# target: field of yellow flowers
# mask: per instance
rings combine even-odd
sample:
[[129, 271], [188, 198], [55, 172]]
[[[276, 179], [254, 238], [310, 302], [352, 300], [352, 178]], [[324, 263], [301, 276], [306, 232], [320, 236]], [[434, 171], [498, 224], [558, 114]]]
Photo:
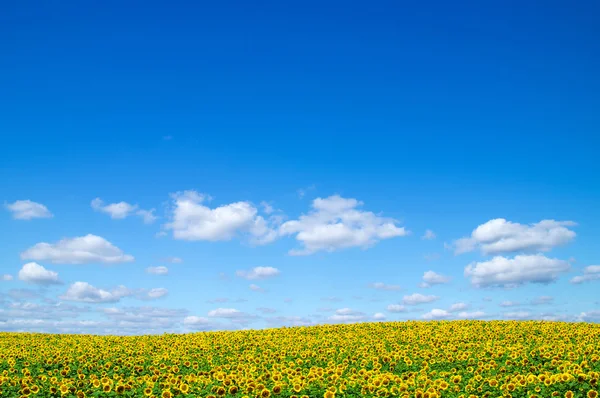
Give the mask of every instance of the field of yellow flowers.
[[492, 321], [442, 321], [438, 322], [397, 322], [286, 328], [261, 330], [133, 337], [0, 333], [0, 396], [5, 397], [227, 397], [430, 397], [579, 397], [594, 398], [598, 396], [600, 369], [600, 325], [583, 323]]

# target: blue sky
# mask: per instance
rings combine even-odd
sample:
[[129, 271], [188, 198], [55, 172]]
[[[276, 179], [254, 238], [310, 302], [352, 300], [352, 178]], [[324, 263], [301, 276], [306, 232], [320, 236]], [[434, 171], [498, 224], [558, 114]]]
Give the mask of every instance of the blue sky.
[[600, 49], [597, 23], [598, 5], [593, 2], [464, 3], [330, 2], [219, 2], [215, 3], [106, 1], [101, 4], [66, 1], [43, 4], [20, 2], [2, 5], [0, 16], [0, 88], [0, 202], [0, 330], [132, 334], [408, 319], [546, 319], [576, 321], [600, 321], [599, 287], [600, 187], [597, 181], [600, 116]]

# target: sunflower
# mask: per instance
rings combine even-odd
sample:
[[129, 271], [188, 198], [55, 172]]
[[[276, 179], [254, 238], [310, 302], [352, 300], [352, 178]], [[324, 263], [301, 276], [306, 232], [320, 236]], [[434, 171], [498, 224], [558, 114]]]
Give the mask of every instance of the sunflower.
[[145, 391], [143, 391], [145, 396], [149, 396], [152, 395], [152, 389], [148, 387], [143, 390]]
[[110, 384], [104, 384], [103, 387], [103, 391], [108, 393], [109, 392], [113, 389], [112, 388]]
[[223, 386], [219, 386], [216, 391], [216, 394], [219, 396], [224, 396], [226, 394], [226, 390]]
[[123, 385], [119, 385], [117, 386], [115, 391], [119, 394], [121, 394], [125, 391], [125, 387]]
[[172, 393], [168, 390], [166, 390], [162, 392], [161, 397], [162, 398], [172, 398]]
[[598, 392], [594, 390], [591, 390], [587, 392], [587, 398], [597, 398], [598, 396]]
[[234, 395], [239, 391], [238, 387], [234, 385], [230, 386], [228, 390], [229, 394]]

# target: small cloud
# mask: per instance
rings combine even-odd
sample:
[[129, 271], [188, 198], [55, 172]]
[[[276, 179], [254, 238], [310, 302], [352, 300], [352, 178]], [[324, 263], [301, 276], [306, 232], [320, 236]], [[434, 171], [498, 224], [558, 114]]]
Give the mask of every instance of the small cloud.
[[376, 320], [384, 320], [386, 319], [386, 315], [382, 313], [376, 313], [373, 315], [373, 319]]
[[274, 212], [274, 209], [272, 205], [265, 201], [263, 201], [260, 203], [263, 208], [263, 212], [268, 215]]
[[145, 224], [152, 224], [158, 217], [154, 215], [155, 209], [146, 210], [140, 209], [137, 204], [133, 205], [123, 201], [105, 205], [102, 199], [96, 198], [91, 201], [91, 206], [93, 210], [107, 214], [113, 219], [123, 219], [133, 214], [140, 216]]
[[183, 261], [181, 258], [177, 257], [167, 257], [162, 260], [165, 262], [176, 264], [184, 262]]
[[381, 290], [393, 291], [397, 291], [401, 289], [402, 288], [398, 285], [392, 285], [386, 284], [382, 282], [374, 282], [376, 283], [371, 283], [369, 286], [374, 289]]
[[432, 231], [433, 230], [427, 229], [424, 234], [421, 238], [421, 239], [426, 240], [431, 240], [436, 238], [436, 234]]
[[99, 236], [89, 234], [81, 237], [69, 238], [63, 239], [54, 244], [50, 244], [45, 242], [39, 243], [21, 253], [21, 260], [48, 261], [57, 264], [73, 264], [104, 263], [113, 264], [134, 261], [134, 257], [123, 253], [119, 248], [113, 245], [105, 239]]
[[570, 282], [573, 284], [579, 284], [595, 280], [600, 280], [600, 265], [592, 265], [584, 268], [583, 275], [573, 277]]
[[520, 304], [519, 302], [511, 301], [504, 301], [500, 303], [501, 308], [502, 307], [512, 307], [519, 306]]
[[460, 302], [452, 304], [449, 310], [451, 312], [455, 312], [462, 311], [468, 308], [468, 304], [467, 304], [463, 302]]
[[568, 228], [578, 225], [572, 221], [565, 221], [545, 220], [529, 225], [511, 222], [501, 218], [489, 220], [472, 231], [471, 236], [455, 240], [451, 246], [457, 254], [469, 252], [479, 248], [483, 254], [490, 255], [523, 251], [535, 251], [546, 252], [555, 247], [564, 245], [575, 239], [576, 233]]
[[18, 274], [19, 279], [25, 282], [33, 284], [43, 285], [62, 284], [62, 282], [58, 277], [58, 273], [53, 271], [48, 270], [42, 266], [34, 262], [30, 262], [23, 265], [21, 269]]
[[450, 317], [451, 315], [448, 311], [441, 309], [432, 309], [432, 310], [422, 315], [422, 318], [428, 320], [441, 319], [445, 319]]
[[167, 295], [169, 291], [165, 288], [154, 288], [152, 289], [151, 289], [142, 296], [145, 299], [156, 299], [161, 298]]
[[546, 257], [540, 254], [535, 255], [517, 255], [513, 259], [500, 256], [497, 256], [488, 261], [472, 263], [466, 267], [464, 273], [465, 277], [470, 278], [473, 286], [480, 287], [490, 287], [494, 286], [509, 287], [514, 287], [529, 283], [547, 284], [555, 281], [561, 273], [567, 272], [571, 267], [569, 263], [562, 260]]
[[58, 298], [62, 299], [60, 300], [90, 303], [112, 303], [117, 302], [124, 297], [130, 296], [134, 293], [122, 285], [111, 291], [104, 290], [93, 286], [86, 282], [79, 281], [72, 284], [64, 294]]
[[427, 288], [433, 286], [431, 285], [445, 284], [449, 282], [450, 278], [446, 276], [444, 276], [433, 271], [426, 271], [423, 276], [423, 281], [420, 285], [420, 287]]
[[150, 274], [159, 275], [167, 275], [168, 273], [168, 268], [164, 266], [152, 266], [147, 268], [146, 267], [146, 272]]
[[321, 298], [321, 301], [334, 302], [341, 302], [342, 300], [341, 298], [337, 297], [324, 297], [326, 298]]
[[5, 281], [9, 281], [13, 280], [13, 276], [9, 274], [4, 274], [0, 276], [0, 280]]
[[438, 300], [440, 298], [437, 296], [429, 295], [425, 295], [418, 293], [414, 293], [416, 294], [409, 295], [405, 295], [403, 298], [403, 304], [408, 305], [417, 305], [421, 304], [428, 303]]
[[387, 311], [395, 313], [402, 312], [407, 312], [407, 310], [405, 306], [404, 305], [396, 304], [391, 304], [386, 307]]
[[382, 240], [405, 236], [410, 232], [403, 227], [399, 227], [396, 220], [389, 218], [384, 218], [369, 211], [361, 210], [362, 202], [352, 198], [344, 198], [338, 195], [334, 195], [326, 198], [317, 198], [312, 201], [311, 211], [295, 220], [285, 221], [279, 228], [279, 235], [284, 236], [293, 235], [300, 244], [301, 248], [290, 250], [289, 255], [309, 255], [319, 251], [332, 252], [353, 247], [365, 249], [373, 246]]
[[5, 208], [11, 212], [13, 219], [24, 220], [30, 220], [36, 218], [52, 218], [53, 215], [48, 209], [45, 205], [29, 200], [18, 200], [12, 203], [5, 203]]
[[236, 271], [236, 275], [241, 278], [252, 280], [264, 279], [277, 276], [281, 273], [277, 268], [271, 267], [254, 267], [251, 271], [247, 271], [241, 270]]
[[259, 286], [255, 284], [252, 284], [248, 287], [252, 290], [258, 292], [265, 292], [265, 290]]

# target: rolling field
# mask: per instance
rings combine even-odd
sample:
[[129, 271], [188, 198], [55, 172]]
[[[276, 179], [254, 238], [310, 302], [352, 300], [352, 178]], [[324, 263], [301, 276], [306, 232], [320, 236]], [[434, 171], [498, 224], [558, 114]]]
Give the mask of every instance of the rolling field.
[[386, 396], [409, 397], [579, 397], [594, 398], [598, 396], [600, 369], [600, 325], [583, 323], [492, 321], [445, 321], [441, 322], [398, 322], [271, 329], [254, 331], [212, 332], [180, 335], [141, 336], [133, 337], [0, 333], [0, 397], [176, 397], [333, 397]]

